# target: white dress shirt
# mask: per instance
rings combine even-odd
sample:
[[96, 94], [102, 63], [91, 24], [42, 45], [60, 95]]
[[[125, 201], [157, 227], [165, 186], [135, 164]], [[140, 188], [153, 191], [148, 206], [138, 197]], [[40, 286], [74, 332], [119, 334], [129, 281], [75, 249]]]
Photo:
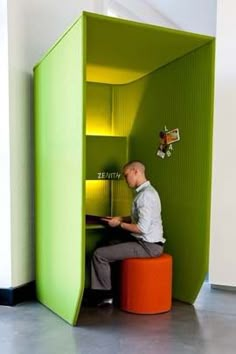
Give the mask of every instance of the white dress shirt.
[[137, 224], [137, 225], [141, 232], [141, 234], [132, 233], [133, 236], [144, 241], [153, 243], [156, 242], [161, 242], [165, 243], [166, 240], [163, 237], [163, 229], [161, 215], [161, 204], [159, 196], [156, 190], [151, 185], [149, 181], [146, 181], [137, 188], [136, 191], [137, 193], [133, 201], [132, 206], [132, 214], [131, 212], [132, 223]]

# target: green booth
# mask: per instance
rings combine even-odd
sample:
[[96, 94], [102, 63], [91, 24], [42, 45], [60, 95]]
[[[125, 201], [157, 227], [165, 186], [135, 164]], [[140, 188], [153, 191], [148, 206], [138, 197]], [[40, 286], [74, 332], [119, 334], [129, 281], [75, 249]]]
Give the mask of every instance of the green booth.
[[[100, 215], [129, 215], [132, 195], [121, 176], [122, 165], [129, 160], [139, 159], [145, 163], [150, 180], [159, 192], [162, 203], [164, 230], [167, 241], [166, 252], [173, 254], [173, 298], [193, 304], [208, 270], [212, 147], [214, 73], [214, 56], [215, 40], [211, 37], [103, 16], [84, 12], [46, 54], [34, 69], [35, 121], [35, 202], [36, 230], [36, 283], [38, 300], [72, 325], [76, 325], [85, 287], [89, 287], [89, 259], [94, 249], [105, 236], [102, 225], [86, 225], [85, 214]], [[171, 153], [162, 158], [156, 155], [160, 142], [160, 131], [179, 128], [180, 140], [171, 145]]]

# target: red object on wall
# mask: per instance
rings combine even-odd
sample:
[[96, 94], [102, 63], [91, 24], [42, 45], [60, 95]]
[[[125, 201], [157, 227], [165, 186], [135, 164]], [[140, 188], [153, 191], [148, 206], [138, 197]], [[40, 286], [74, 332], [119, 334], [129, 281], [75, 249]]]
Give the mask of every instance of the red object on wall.
[[155, 314], [169, 311], [171, 309], [172, 299], [172, 256], [168, 254], [164, 254], [159, 257], [153, 258], [132, 258], [121, 261], [121, 277], [120, 300], [120, 307], [122, 310], [139, 314]]

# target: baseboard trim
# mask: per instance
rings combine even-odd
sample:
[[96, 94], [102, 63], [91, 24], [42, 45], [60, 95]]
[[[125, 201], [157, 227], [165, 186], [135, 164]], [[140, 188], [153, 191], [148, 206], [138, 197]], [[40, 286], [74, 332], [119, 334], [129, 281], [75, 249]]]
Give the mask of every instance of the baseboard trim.
[[236, 287], [234, 286], [227, 286], [219, 285], [211, 284], [211, 288], [214, 289], [229, 291], [236, 291]]
[[32, 282], [14, 288], [0, 289], [0, 305], [11, 306], [13, 306], [21, 302], [27, 301], [34, 300], [36, 299], [35, 282], [36, 281], [32, 281]]

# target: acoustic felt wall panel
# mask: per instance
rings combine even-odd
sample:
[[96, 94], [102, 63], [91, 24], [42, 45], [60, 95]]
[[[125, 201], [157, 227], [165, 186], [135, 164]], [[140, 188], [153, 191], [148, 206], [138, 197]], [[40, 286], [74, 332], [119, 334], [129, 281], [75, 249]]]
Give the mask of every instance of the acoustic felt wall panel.
[[122, 178], [122, 166], [126, 163], [127, 159], [127, 137], [103, 136], [86, 136], [86, 180], [106, 179], [110, 179], [110, 180]]
[[[101, 136], [112, 135], [112, 85], [87, 82], [86, 87], [87, 88], [86, 95], [86, 134], [88, 135]], [[111, 211], [111, 198], [110, 181], [104, 180], [97, 181], [96, 171], [93, 177], [96, 180], [90, 180], [86, 181], [86, 214], [101, 215], [109, 215]], [[94, 159], [96, 162], [95, 154], [99, 153], [99, 146], [97, 146], [94, 152], [90, 151], [92, 155], [90, 163], [86, 167], [86, 171], [90, 170], [89, 166], [93, 166]]]
[[102, 215], [110, 215], [111, 211], [111, 194], [110, 187], [111, 181], [107, 180], [87, 180], [86, 183], [86, 201], [85, 206], [86, 214], [93, 215], [101, 216]]
[[127, 184], [124, 179], [123, 180], [115, 181], [111, 181], [111, 191], [112, 195], [111, 206], [111, 215], [114, 215], [127, 216], [131, 214], [131, 205], [133, 196], [133, 192], [127, 185]]
[[99, 83], [100, 84], [88, 82], [86, 86], [87, 87], [86, 98], [86, 135], [112, 135], [112, 85], [103, 84]]
[[82, 297], [84, 285], [84, 260], [85, 256], [84, 227], [84, 219], [85, 143], [85, 125], [84, 110], [85, 106], [84, 93], [85, 86], [84, 81], [85, 63], [84, 40], [84, 21], [82, 17], [57, 43], [47, 54], [43, 60], [35, 68], [35, 190], [36, 196], [35, 200], [36, 230], [36, 274], [37, 296], [40, 301], [71, 324], [76, 323]]
[[211, 37], [180, 31], [173, 30], [152, 25], [145, 24], [93, 14], [87, 14], [87, 21], [88, 25], [87, 30], [87, 80], [90, 81], [114, 84], [122, 84], [134, 81], [144, 76], [158, 68], [167, 64], [174, 60], [207, 43], [211, 40]]
[[[128, 98], [127, 108], [124, 112], [125, 116], [132, 121], [132, 128], [129, 140], [129, 151], [131, 159], [140, 159], [146, 164], [148, 176], [160, 193], [162, 202], [165, 236], [167, 240], [166, 250], [174, 256], [174, 276], [173, 293], [175, 298], [191, 303], [195, 300], [208, 269], [209, 230], [211, 179], [211, 157], [213, 105], [213, 97], [214, 41], [133, 83], [118, 88], [119, 99], [124, 107], [123, 100]], [[156, 153], [159, 142], [159, 133], [166, 125], [168, 129], [179, 127], [181, 140], [173, 145], [174, 149], [172, 156], [163, 160], [157, 157]], [[129, 106], [133, 102], [132, 97], [136, 96], [142, 90], [135, 117], [128, 113], [132, 111]]]

